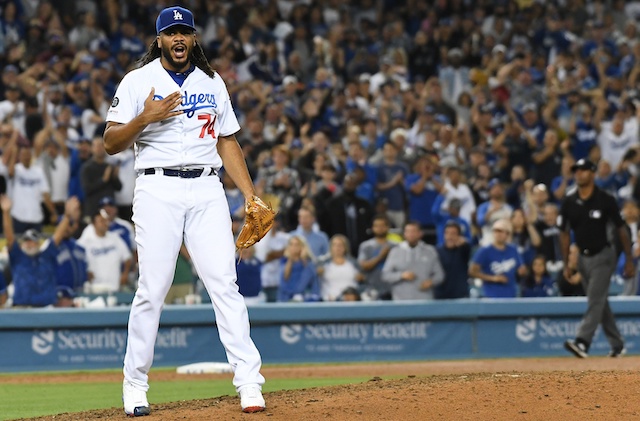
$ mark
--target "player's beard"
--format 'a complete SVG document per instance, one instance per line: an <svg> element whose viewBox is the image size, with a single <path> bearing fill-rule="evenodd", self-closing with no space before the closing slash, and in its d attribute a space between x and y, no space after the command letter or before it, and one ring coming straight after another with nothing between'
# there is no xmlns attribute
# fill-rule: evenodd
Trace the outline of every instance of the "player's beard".
<svg viewBox="0 0 640 421"><path fill-rule="evenodd" d="M186 70L187 66L189 65L192 48L185 44L179 44L184 46L185 50L184 57L178 59L174 58L172 49L176 46L167 47L163 45L161 48L161 53L164 60L176 71Z"/></svg>

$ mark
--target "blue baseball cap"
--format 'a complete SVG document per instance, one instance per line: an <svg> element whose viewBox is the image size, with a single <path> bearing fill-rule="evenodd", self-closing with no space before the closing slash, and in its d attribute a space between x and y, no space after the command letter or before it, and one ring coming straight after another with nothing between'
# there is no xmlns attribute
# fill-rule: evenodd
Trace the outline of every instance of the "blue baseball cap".
<svg viewBox="0 0 640 421"><path fill-rule="evenodd" d="M441 114L437 114L435 118L436 121L443 124L450 124L450 120L447 115Z"/></svg>
<svg viewBox="0 0 640 421"><path fill-rule="evenodd" d="M180 25L189 27L195 31L196 29L194 24L194 20L192 12L185 8L178 6L175 6L166 8L161 11L156 21L156 26L157 34L159 34L163 31L173 26Z"/></svg>
<svg viewBox="0 0 640 421"><path fill-rule="evenodd" d="M115 206L115 201L113 197L109 196L105 196L99 201L99 205L100 207L109 206Z"/></svg>
<svg viewBox="0 0 640 421"><path fill-rule="evenodd" d="M496 186L501 185L500 180L496 178L494 178L490 180L488 184L488 188L489 190Z"/></svg>

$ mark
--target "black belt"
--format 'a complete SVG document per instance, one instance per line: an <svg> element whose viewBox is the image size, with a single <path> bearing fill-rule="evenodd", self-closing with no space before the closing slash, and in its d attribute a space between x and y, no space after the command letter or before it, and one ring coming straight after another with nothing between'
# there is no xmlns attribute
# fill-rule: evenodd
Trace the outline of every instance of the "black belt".
<svg viewBox="0 0 640 421"><path fill-rule="evenodd" d="M143 170L143 175L153 175L160 171L163 175L167 176L183 178L197 178L201 176L206 168L190 169L181 169L159 168L148 168ZM214 168L210 168L211 170L209 176L218 174L218 171Z"/></svg>
<svg viewBox="0 0 640 421"><path fill-rule="evenodd" d="M585 256L593 256L599 253L605 249L606 248L610 246L610 244L608 243L598 248L597 247L591 248L584 248L580 250L580 253Z"/></svg>

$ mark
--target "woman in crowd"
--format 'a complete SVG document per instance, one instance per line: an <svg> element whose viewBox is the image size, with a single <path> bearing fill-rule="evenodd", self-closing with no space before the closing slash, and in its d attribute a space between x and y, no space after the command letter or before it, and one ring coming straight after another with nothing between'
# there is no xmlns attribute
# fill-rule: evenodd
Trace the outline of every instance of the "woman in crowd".
<svg viewBox="0 0 640 421"><path fill-rule="evenodd" d="M511 221L513 230L511 242L518 250L526 265L531 265L535 254L535 248L539 246L541 242L541 238L540 235L533 225L535 221L529 216L525 214L524 210L520 209L515 209L511 216Z"/></svg>
<svg viewBox="0 0 640 421"><path fill-rule="evenodd" d="M301 236L295 235L289 239L282 261L282 269L278 294L278 302L299 301L318 301L320 298L320 292L316 266L314 262L314 257L306 241Z"/></svg>
<svg viewBox="0 0 640 421"><path fill-rule="evenodd" d="M339 299L347 287L357 287L359 282L363 281L364 277L359 271L357 264L349 254L350 247L348 239L343 234L335 234L330 241L330 253L319 266L320 284L321 296L324 301L335 301Z"/></svg>

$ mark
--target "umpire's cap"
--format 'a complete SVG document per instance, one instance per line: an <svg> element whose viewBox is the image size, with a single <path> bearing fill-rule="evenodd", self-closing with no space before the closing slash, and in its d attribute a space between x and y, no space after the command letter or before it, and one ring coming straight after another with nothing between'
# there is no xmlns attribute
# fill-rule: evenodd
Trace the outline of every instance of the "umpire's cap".
<svg viewBox="0 0 640 421"><path fill-rule="evenodd" d="M194 20L192 12L185 8L178 6L173 6L164 9L160 12L156 21L156 28L158 36L163 31L173 26L180 25L188 27L195 31L196 29L194 24Z"/></svg>
<svg viewBox="0 0 640 421"><path fill-rule="evenodd" d="M597 168L595 164L589 160L584 158L579 160L571 167L571 171L574 172L579 169L582 170L588 170L594 172L595 172Z"/></svg>

